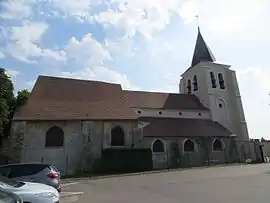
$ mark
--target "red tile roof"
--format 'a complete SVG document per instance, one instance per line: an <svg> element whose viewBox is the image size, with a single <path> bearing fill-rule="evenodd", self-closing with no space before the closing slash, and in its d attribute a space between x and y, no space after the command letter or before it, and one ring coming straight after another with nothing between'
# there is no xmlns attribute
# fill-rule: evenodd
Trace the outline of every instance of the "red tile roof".
<svg viewBox="0 0 270 203"><path fill-rule="evenodd" d="M14 116L14 120L84 120L95 119L99 120L118 119L137 119L137 116L133 110L127 105L120 85L96 81L90 81L62 78L43 76L39 76L26 105L19 109Z"/></svg>
<svg viewBox="0 0 270 203"><path fill-rule="evenodd" d="M164 109L186 110L208 110L207 108L202 105L197 97L193 95L184 94L170 93L149 92L139 91L124 91L124 93L130 106L133 107L143 108Z"/></svg>
<svg viewBox="0 0 270 203"><path fill-rule="evenodd" d="M17 111L14 116L14 120L97 120L112 120L119 119L123 120L132 119L137 119L138 117L132 109L131 107L164 109L191 110L207 110L199 101L196 96L183 94L160 93L150 92L128 91L122 90L121 85L95 81L90 81L44 76L39 76L28 100L27 104Z"/></svg>
<svg viewBox="0 0 270 203"><path fill-rule="evenodd" d="M170 118L140 118L140 121L143 122L150 123L145 125L143 129L143 133L145 137L159 137L163 138L170 137L168 138L175 137L202 137L200 136L209 137L213 137L211 136L220 137L227 137L232 135L233 133L231 132L220 124L211 120L201 119L190 119L174 118L176 119Z"/></svg>

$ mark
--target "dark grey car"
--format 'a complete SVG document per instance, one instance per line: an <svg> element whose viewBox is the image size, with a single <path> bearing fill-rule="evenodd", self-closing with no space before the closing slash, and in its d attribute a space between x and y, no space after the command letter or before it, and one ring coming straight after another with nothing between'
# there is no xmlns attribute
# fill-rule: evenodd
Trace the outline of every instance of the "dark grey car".
<svg viewBox="0 0 270 203"><path fill-rule="evenodd" d="M58 169L54 166L50 164L38 163L19 163L15 164L11 164L5 165L0 166L0 175L13 179L20 181L33 182L41 183L52 186L52 187L56 188L59 192L61 191L60 182L60 173Z"/></svg>

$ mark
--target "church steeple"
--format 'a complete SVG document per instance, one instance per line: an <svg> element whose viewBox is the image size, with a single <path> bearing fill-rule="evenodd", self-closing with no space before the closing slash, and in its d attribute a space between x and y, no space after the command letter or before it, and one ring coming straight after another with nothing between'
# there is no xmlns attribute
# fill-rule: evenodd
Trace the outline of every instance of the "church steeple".
<svg viewBox="0 0 270 203"><path fill-rule="evenodd" d="M200 29L198 26L198 32L197 39L194 51L192 62L191 66L194 66L200 62L204 61L213 62L216 60L210 49L205 42L201 34Z"/></svg>

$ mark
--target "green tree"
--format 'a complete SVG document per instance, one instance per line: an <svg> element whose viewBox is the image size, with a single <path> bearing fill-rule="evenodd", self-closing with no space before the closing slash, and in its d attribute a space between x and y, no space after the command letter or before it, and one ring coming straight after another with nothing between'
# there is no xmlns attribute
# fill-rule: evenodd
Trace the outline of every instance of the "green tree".
<svg viewBox="0 0 270 203"><path fill-rule="evenodd" d="M3 134L4 136L8 136L10 133L12 121L12 119L16 110L20 107L24 105L27 101L28 98L30 94L31 93L26 90L24 89L25 90L18 91L18 93L15 99L10 104L7 108L8 110L9 108L8 116L9 114L8 118L5 123L4 128Z"/></svg>
<svg viewBox="0 0 270 203"><path fill-rule="evenodd" d="M10 77L7 75L5 69L1 68L0 68L0 138L1 138L5 135L8 130L7 129L9 125L10 120L11 120L15 103L15 99L13 91L14 89L13 84Z"/></svg>
<svg viewBox="0 0 270 203"><path fill-rule="evenodd" d="M1 99L5 100L6 104L11 107L14 103L14 95L13 90L14 92L14 87L10 77L7 75L5 69L1 68L0 69L0 99Z"/></svg>
<svg viewBox="0 0 270 203"><path fill-rule="evenodd" d="M14 91L14 87L11 79L6 73L5 69L1 68L0 69L0 143L4 135L5 136L9 136L12 120L15 110L25 104L30 94L26 89L20 91L19 90L17 95L15 98L13 91Z"/></svg>
<svg viewBox="0 0 270 203"><path fill-rule="evenodd" d="M5 100L4 99L0 99L0 140L4 135L4 130L9 120L8 118L9 112L8 105L7 105Z"/></svg>
<svg viewBox="0 0 270 203"><path fill-rule="evenodd" d="M28 90L24 89L25 90L18 91L18 93L16 99L16 103L15 107L16 109L24 105L27 101L30 94L30 92Z"/></svg>

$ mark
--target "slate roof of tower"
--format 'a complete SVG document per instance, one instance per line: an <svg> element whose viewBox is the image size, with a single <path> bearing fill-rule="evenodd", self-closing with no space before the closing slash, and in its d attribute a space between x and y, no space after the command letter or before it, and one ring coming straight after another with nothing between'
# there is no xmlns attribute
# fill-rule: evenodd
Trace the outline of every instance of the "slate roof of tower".
<svg viewBox="0 0 270 203"><path fill-rule="evenodd" d="M191 67L192 67L201 62L205 61L210 62L214 62L216 60L210 49L207 45L202 36L199 28L198 27L198 32L197 39L196 43L192 60Z"/></svg>
<svg viewBox="0 0 270 203"><path fill-rule="evenodd" d="M137 114L133 111L132 107L149 108L189 110L207 110L199 101L196 97L191 95L163 93L146 92L126 91L122 90L121 85L96 81L91 81L72 79L44 76L39 76L29 97L27 104L20 108L15 114L13 119L16 120L96 120L113 120L118 119L125 120L138 118Z"/></svg>
<svg viewBox="0 0 270 203"><path fill-rule="evenodd" d="M159 137L164 138L169 137L167 138L178 137L199 137L197 136L210 137L214 136L223 137L227 137L232 135L233 133L231 132L220 124L209 119L198 119L176 118L178 119L170 118L156 118L150 117L148 118L140 118L140 122L144 122L143 133L145 137Z"/></svg>

